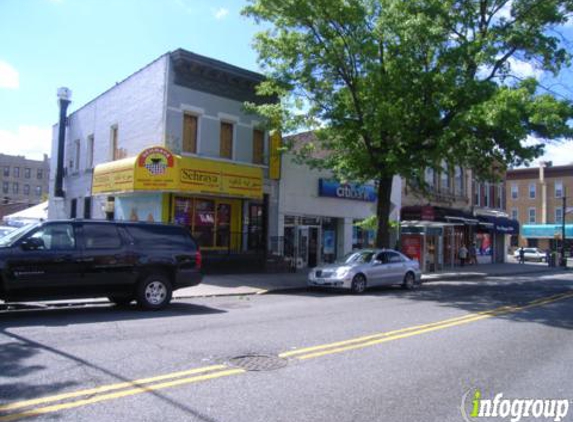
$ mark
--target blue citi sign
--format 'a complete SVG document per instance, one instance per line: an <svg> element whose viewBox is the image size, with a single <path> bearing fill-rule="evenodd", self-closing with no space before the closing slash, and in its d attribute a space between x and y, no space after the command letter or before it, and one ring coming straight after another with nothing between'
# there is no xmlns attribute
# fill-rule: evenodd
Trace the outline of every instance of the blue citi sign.
<svg viewBox="0 0 573 422"><path fill-rule="evenodd" d="M368 185L363 185L352 183L341 184L340 182L324 179L319 179L319 196L326 197L330 197L354 200L370 202L375 202L377 199L377 195L374 186Z"/></svg>

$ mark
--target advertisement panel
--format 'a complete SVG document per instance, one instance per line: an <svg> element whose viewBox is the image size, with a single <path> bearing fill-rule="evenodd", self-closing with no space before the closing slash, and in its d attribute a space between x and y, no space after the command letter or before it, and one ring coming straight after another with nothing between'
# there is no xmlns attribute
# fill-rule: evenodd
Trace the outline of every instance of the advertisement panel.
<svg viewBox="0 0 573 422"><path fill-rule="evenodd" d="M401 239L401 245L402 253L410 258L421 262L422 254L422 235L402 234Z"/></svg>

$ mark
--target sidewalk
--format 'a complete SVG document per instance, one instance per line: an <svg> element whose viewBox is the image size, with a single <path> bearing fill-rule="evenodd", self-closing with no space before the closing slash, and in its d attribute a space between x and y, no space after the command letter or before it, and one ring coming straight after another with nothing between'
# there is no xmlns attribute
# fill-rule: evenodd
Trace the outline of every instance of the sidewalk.
<svg viewBox="0 0 573 422"><path fill-rule="evenodd" d="M248 295L262 294L273 291L305 289L306 283L307 271L294 273L290 273L219 275L207 275L199 286L181 289L174 292L174 298L186 298L201 297ZM492 276L521 275L539 273L553 273L565 271L560 268L548 267L547 264L533 263L520 264L514 263L505 263L503 264L488 264L468 266L432 273L424 274L422 278L424 282L476 279Z"/></svg>

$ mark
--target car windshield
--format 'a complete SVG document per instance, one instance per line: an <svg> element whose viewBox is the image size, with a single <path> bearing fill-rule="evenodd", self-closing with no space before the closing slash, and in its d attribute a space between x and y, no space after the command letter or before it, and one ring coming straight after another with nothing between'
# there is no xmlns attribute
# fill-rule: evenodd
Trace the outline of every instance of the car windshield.
<svg viewBox="0 0 573 422"><path fill-rule="evenodd" d="M4 247L11 246L12 244L30 231L36 228L40 223L34 223L27 225L23 226L7 234L0 238L0 247Z"/></svg>
<svg viewBox="0 0 573 422"><path fill-rule="evenodd" d="M355 264L370 263L375 253L374 251L357 251L348 254L338 262L345 264Z"/></svg>

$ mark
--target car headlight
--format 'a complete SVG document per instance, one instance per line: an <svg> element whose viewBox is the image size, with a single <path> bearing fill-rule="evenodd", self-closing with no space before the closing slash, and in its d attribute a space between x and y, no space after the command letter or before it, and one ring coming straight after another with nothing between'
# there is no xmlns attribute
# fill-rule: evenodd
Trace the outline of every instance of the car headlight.
<svg viewBox="0 0 573 422"><path fill-rule="evenodd" d="M341 267L336 270L336 274L337 278L343 278L347 276L350 271L350 268L348 267Z"/></svg>

